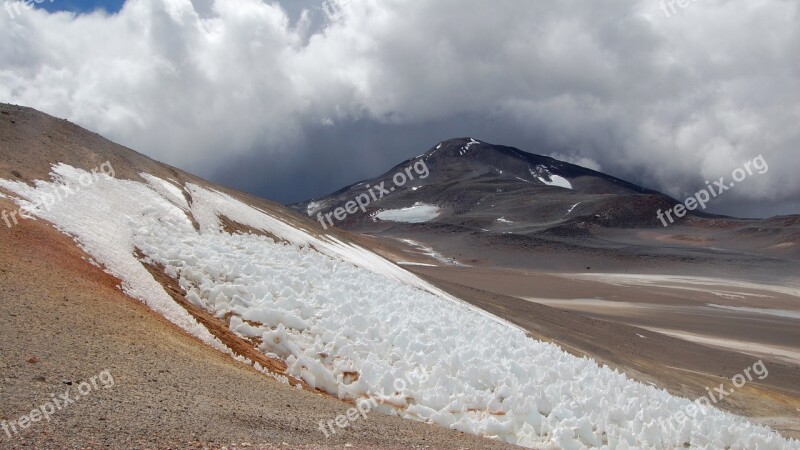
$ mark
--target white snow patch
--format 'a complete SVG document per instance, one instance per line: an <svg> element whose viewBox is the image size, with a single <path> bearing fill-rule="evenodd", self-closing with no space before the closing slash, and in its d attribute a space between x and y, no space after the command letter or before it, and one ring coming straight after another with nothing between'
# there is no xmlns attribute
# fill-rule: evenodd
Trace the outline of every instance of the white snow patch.
<svg viewBox="0 0 800 450"><path fill-rule="evenodd" d="M417 262L412 262L398 261L397 263L398 265L411 266L418 266L435 267L439 267L434 264L423 263Z"/></svg>
<svg viewBox="0 0 800 450"><path fill-rule="evenodd" d="M459 155L462 156L466 154L469 151L470 147L476 144L479 144L480 142L472 138L469 138L469 141L463 146L462 146L460 152L459 150Z"/></svg>
<svg viewBox="0 0 800 450"><path fill-rule="evenodd" d="M753 292L725 291L708 288L714 286L729 288L738 288L757 291L769 291L793 296L800 297L800 286L790 282L785 285L776 285L764 283L755 283L730 279L690 276L635 274L601 273L574 273L570 274L560 274L563 278L590 279L620 286L633 285L642 285L673 289L679 289L706 292L723 292L728 294L743 295L750 297L768 297L767 295L757 294Z"/></svg>
<svg viewBox="0 0 800 450"><path fill-rule="evenodd" d="M533 168L529 169L530 174L541 182L547 185L569 189L573 189L571 183L563 177L551 173L547 167L543 165L538 165Z"/></svg>
<svg viewBox="0 0 800 450"><path fill-rule="evenodd" d="M399 239L403 242L417 249L422 253L427 256L429 256L445 264L449 265L460 266L464 266L455 259L446 257L440 253L431 248L424 245L416 241L409 239Z"/></svg>
<svg viewBox="0 0 800 450"><path fill-rule="evenodd" d="M558 175L554 175L550 174L550 181L547 180L541 177L538 179L543 183L552 186L564 188L568 189L572 189L571 183L566 179Z"/></svg>
<svg viewBox="0 0 800 450"><path fill-rule="evenodd" d="M184 211L188 211L189 207L186 199L183 194L182 190L177 186L170 182L151 175L146 173L140 173L140 176L144 178L153 189L171 202L179 207Z"/></svg>
<svg viewBox="0 0 800 450"><path fill-rule="evenodd" d="M373 220L379 219L389 221L411 223L420 223L427 222L439 216L440 210L437 206L418 202L413 205L413 206L401 209L383 210L373 216Z"/></svg>
<svg viewBox="0 0 800 450"><path fill-rule="evenodd" d="M498 222L510 224L512 224L515 222L506 219L503 217L501 217L495 220Z"/></svg>
<svg viewBox="0 0 800 450"><path fill-rule="evenodd" d="M317 201L312 201L307 204L307 206L306 211L308 216L313 216L319 211L325 207L325 202Z"/></svg>
<svg viewBox="0 0 800 450"><path fill-rule="evenodd" d="M568 215L569 214L573 211L575 207L579 205L582 202L578 202L570 207L566 214Z"/></svg>
<svg viewBox="0 0 800 450"><path fill-rule="evenodd" d="M749 313L780 317L796 319L800 319L800 311L796 311L777 309L746 307L740 307L712 304L707 305L713 308L717 308L732 311L745 313Z"/></svg>
<svg viewBox="0 0 800 450"><path fill-rule="evenodd" d="M735 294L723 292L712 291L711 293L719 297L721 297L730 300L741 299L745 299L746 297L745 295Z"/></svg>

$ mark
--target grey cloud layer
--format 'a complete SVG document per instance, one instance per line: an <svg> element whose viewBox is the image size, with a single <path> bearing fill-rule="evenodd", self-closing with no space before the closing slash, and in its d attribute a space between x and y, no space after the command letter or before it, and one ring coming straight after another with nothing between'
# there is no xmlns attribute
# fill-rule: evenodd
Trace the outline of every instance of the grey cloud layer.
<svg viewBox="0 0 800 450"><path fill-rule="evenodd" d="M159 159L280 200L293 201L321 194L386 169L442 139L466 135L568 159L682 197L761 153L770 164L770 175L742 183L718 209L744 214L791 212L800 197L800 126L800 17L796 0L698 1L669 18L662 14L658 0L620 1L335 0L319 6L307 1L282 6L254 0L129 0L120 14L77 16L30 11L12 19L0 12L0 100L32 106L67 118ZM314 181L297 181L304 172Z"/></svg>

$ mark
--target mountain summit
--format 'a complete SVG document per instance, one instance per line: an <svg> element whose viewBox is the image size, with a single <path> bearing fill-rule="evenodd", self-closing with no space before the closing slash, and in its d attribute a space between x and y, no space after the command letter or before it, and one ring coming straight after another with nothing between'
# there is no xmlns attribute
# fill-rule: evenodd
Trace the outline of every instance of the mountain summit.
<svg viewBox="0 0 800 450"><path fill-rule="evenodd" d="M447 140L440 143L421 156L405 162L412 162L420 158L429 165L438 168L437 173L441 176L435 181L448 180L466 180L480 177L484 180L502 181L506 180L511 183L520 182L571 189L587 193L629 194L634 193L656 193L649 190L580 166L560 161L550 157L527 153L516 148L490 144L467 137ZM569 180L575 180L582 178L575 187Z"/></svg>
<svg viewBox="0 0 800 450"><path fill-rule="evenodd" d="M414 205L434 205L438 213L430 218L430 223L447 224L477 230L508 232L526 234L561 225L569 225L576 230L594 226L647 227L657 225L655 211L659 208L667 208L677 203L667 196L599 172L552 158L528 153L512 147L490 144L468 137L443 141L421 155L403 162L380 176L354 184L325 197L294 205L295 209L315 217L328 208L344 205L364 191L367 185L374 186L384 183L393 187L390 194L374 199L357 214L351 214L338 225L347 228L368 229L383 228L389 222L408 222L399 215L383 212L398 209L413 210ZM396 186L394 175L404 173L408 167L425 168L418 176L400 186Z"/></svg>

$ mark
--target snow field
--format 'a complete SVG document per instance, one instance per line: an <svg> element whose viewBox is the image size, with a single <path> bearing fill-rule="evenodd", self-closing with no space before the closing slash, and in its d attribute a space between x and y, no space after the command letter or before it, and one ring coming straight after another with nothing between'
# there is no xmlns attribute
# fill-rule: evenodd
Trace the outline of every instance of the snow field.
<svg viewBox="0 0 800 450"><path fill-rule="evenodd" d="M533 169L529 169L529 172L541 182L547 185L569 189L573 189L570 181L563 177L551 173L547 167L542 165L538 165Z"/></svg>
<svg viewBox="0 0 800 450"><path fill-rule="evenodd" d="M669 418L691 402L632 380L589 359L573 357L556 346L528 338L520 329L455 299L368 250L330 238L319 238L217 191L190 184L183 187L192 197L191 206L184 201L180 187L147 175L147 183L112 179L102 180L50 211L31 211L72 236L106 270L123 280L123 288L180 326L222 350L229 351L173 301L133 255L135 247L164 268L187 291L187 299L221 317L231 312L230 327L241 335L262 338L261 351L285 358L289 373L342 398L374 397L382 402L379 410L407 418L425 421L534 448L682 448L685 442L696 448L773 449L800 448L797 441L787 441L774 432L718 410L703 407L678 430L669 429ZM1 180L0 185L16 193L22 207L40 192L84 172L62 165L54 167L54 182L39 181L36 188ZM220 229L219 215L271 233L289 244L258 235L227 234ZM201 230L195 230L185 213L189 207ZM397 392L396 380L405 380L405 390Z"/></svg>
<svg viewBox="0 0 800 450"><path fill-rule="evenodd" d="M373 216L373 220L378 219L388 221L411 223L423 223L434 219L439 216L441 210L436 206L418 202L409 207L398 209L382 210Z"/></svg>

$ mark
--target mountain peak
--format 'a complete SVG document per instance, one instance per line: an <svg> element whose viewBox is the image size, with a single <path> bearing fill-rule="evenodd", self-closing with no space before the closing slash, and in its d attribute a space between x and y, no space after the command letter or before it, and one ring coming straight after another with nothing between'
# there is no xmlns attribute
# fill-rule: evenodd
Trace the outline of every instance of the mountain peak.
<svg viewBox="0 0 800 450"><path fill-rule="evenodd" d="M675 202L669 197L599 172L545 156L533 154L511 147L491 144L472 137L459 137L440 142L421 155L405 161L380 176L348 186L330 195L292 206L298 210L312 216L353 199L371 186L386 186L386 195L376 196L364 210L348 216L339 226L363 229L380 228L387 217L415 215L427 210L426 220L449 226L465 227L477 231L498 229L498 220L506 233L508 223L515 223L514 232L524 234L567 225L585 226L589 225L635 227L652 225L655 210L670 206ZM406 179L405 174L413 168L416 176ZM396 214L381 211L402 211ZM397 184L400 179L407 181Z"/></svg>
<svg viewBox="0 0 800 450"><path fill-rule="evenodd" d="M385 175L393 173L410 162L421 159L435 172L447 179L459 179L483 176L510 180L515 183L534 183L560 187L570 187L587 193L602 194L659 194L659 193L600 172L543 155L527 152L514 147L493 144L471 137L460 137L442 141L421 155L397 166ZM576 179L584 180L575 188L572 181Z"/></svg>
<svg viewBox="0 0 800 450"><path fill-rule="evenodd" d="M423 155L427 160L433 157L450 156L474 156L479 153L474 150L496 150L496 147L492 145L471 137L462 137L460 138L454 138L443 141L439 143Z"/></svg>

